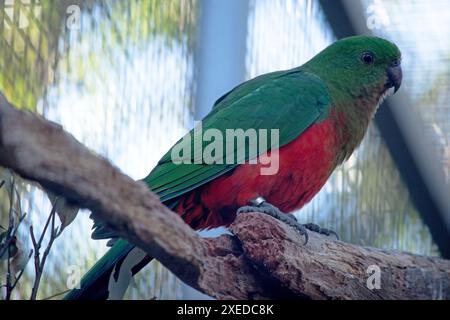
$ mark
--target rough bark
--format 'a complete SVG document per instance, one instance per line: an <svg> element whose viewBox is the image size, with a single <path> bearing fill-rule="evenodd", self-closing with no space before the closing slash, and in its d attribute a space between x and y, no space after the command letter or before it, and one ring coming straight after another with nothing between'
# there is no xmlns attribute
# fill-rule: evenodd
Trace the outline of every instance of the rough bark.
<svg viewBox="0 0 450 320"><path fill-rule="evenodd" d="M415 298L420 299L439 298L450 299L450 262L442 259L356 246L312 233L308 245L303 245L303 238L293 229L268 216L256 213L239 215L230 228L234 236L226 235L213 239L202 239L176 214L161 204L156 196L142 183L134 181L114 167L105 159L91 152L58 125L31 113L15 110L0 94L0 165L12 169L24 177L37 182L56 194L65 197L69 202L92 211L111 228L124 238L134 243L160 261L183 281L209 295L221 299L300 298L323 299L380 299ZM373 264L381 269L381 288L370 290L367 285L367 268Z"/></svg>

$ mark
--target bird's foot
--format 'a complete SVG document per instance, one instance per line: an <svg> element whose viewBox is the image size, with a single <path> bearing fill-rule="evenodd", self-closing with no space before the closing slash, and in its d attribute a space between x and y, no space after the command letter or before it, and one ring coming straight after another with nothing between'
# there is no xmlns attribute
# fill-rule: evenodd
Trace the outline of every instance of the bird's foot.
<svg viewBox="0 0 450 320"><path fill-rule="evenodd" d="M294 215L284 213L276 207L269 203L265 201L265 199L261 197L257 198L249 201L249 205L241 207L237 210L237 214L252 212L258 212L270 215L276 219L285 223L297 230L300 234L306 238L304 244L306 245L309 239L307 231L308 230L321 234L328 236L334 235L339 241L339 237L337 233L331 230L325 228L321 228L319 225L311 223L303 224L298 222Z"/></svg>
<svg viewBox="0 0 450 320"><path fill-rule="evenodd" d="M307 227L297 221L297 219L292 215L284 213L276 207L265 201L261 196L256 199L249 201L249 205L241 207L237 210L237 214L253 212L257 212L267 214L273 217L278 220L283 222L297 230L300 234L306 238L304 244L306 245L309 239L307 231Z"/></svg>
<svg viewBox="0 0 450 320"><path fill-rule="evenodd" d="M304 227L309 230L323 235L330 236L332 235L336 237L337 240L339 240L339 238L338 234L334 231L329 229L323 228L316 224L312 223L306 223L308 224L303 224Z"/></svg>

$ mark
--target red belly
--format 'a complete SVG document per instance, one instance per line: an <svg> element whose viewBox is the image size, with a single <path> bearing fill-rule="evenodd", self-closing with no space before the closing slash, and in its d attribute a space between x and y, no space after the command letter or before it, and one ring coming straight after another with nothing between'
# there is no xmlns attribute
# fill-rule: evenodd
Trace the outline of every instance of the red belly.
<svg viewBox="0 0 450 320"><path fill-rule="evenodd" d="M266 161L260 161L256 164L241 164L231 173L220 177L182 197L175 209L184 219L187 223L196 229L202 229L228 225L235 219L235 211L240 207L248 204L249 200L261 196L284 212L289 212L300 208L314 197L325 183L335 166L336 143L334 126L331 121L326 120L310 127L297 138L279 149L279 171L274 175L261 175L261 168Z"/></svg>

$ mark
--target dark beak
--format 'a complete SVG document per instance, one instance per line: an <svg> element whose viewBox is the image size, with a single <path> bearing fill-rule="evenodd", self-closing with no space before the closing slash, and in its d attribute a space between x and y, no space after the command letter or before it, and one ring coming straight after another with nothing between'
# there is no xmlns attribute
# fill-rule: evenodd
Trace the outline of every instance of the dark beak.
<svg viewBox="0 0 450 320"><path fill-rule="evenodd" d="M386 85L387 88L393 87L395 88L395 92L397 92L401 85L402 79L402 71L401 66L399 61L394 61L388 68L387 73L388 79Z"/></svg>

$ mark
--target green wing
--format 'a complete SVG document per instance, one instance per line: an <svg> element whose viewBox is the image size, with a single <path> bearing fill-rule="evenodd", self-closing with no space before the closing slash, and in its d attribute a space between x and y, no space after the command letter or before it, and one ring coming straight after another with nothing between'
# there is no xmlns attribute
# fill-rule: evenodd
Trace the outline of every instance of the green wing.
<svg viewBox="0 0 450 320"><path fill-rule="evenodd" d="M240 85L219 99L211 111L202 122L203 132L212 128L219 130L225 138L225 129L267 129L269 133L271 129L279 129L279 147L285 145L301 134L304 130L314 123L326 117L329 106L329 97L327 88L319 78L298 68L290 70L271 73L261 76ZM197 160L196 156L195 148L203 148L211 142L196 145L192 143L191 148L192 154L188 158L192 164L174 164L171 159L172 149L167 152L152 171L144 180L154 192L158 194L163 202L177 197L210 181L215 178L236 167L241 160L248 160L271 149L270 142L266 149L258 149L255 155L249 152L249 140L235 141L234 154L239 154L238 149L246 150L245 159L239 159L235 164L226 164L226 149L214 159L213 164L193 164ZM182 143L181 139L177 144ZM189 134L193 135L193 130Z"/></svg>

